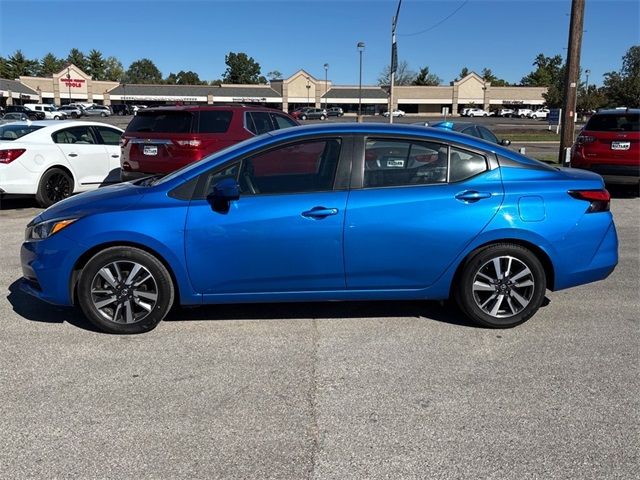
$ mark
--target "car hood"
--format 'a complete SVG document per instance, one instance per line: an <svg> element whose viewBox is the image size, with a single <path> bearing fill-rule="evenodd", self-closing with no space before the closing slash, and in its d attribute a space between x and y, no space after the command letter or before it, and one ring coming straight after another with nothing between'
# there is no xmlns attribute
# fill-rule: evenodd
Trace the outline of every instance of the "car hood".
<svg viewBox="0 0 640 480"><path fill-rule="evenodd" d="M52 219L71 217L84 216L100 212L111 211L117 211L127 209L139 201L142 197L145 191L145 187L140 186L129 183L123 183L115 185L109 186L72 196L51 206L35 218L33 222L35 223Z"/></svg>

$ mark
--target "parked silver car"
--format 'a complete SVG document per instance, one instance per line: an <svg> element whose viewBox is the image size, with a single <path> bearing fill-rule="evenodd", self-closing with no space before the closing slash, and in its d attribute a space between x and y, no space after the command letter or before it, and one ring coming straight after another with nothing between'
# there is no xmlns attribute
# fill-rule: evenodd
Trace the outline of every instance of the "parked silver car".
<svg viewBox="0 0 640 480"><path fill-rule="evenodd" d="M64 105L60 107L59 106L58 111L64 112L67 116L69 118L79 118L83 116L84 115L83 110L81 107L72 105Z"/></svg>
<svg viewBox="0 0 640 480"><path fill-rule="evenodd" d="M106 106L97 105L93 105L83 110L84 114L88 116L97 116L106 117L111 115L111 110Z"/></svg>

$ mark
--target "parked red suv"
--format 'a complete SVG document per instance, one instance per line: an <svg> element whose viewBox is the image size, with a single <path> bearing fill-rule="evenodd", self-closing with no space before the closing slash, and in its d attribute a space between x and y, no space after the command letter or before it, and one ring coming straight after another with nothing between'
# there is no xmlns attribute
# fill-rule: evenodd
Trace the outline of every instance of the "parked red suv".
<svg viewBox="0 0 640 480"><path fill-rule="evenodd" d="M133 117L121 139L121 179L127 181L153 174L168 173L224 148L254 136L270 131L298 125L297 121L284 112L262 107L238 106L189 106L152 108L141 110Z"/></svg>
<svg viewBox="0 0 640 480"><path fill-rule="evenodd" d="M607 183L614 184L638 184L640 180L640 109L616 109L599 111L592 116L580 133L572 149L571 167L590 170L602 175Z"/></svg>

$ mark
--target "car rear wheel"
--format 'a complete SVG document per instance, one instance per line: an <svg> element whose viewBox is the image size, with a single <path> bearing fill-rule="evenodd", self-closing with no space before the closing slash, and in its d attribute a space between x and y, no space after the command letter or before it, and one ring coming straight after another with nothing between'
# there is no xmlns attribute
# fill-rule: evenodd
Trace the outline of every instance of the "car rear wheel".
<svg viewBox="0 0 640 480"><path fill-rule="evenodd" d="M320 118L320 120L325 120L326 118L326 116L325 115L321 115Z"/></svg>
<svg viewBox="0 0 640 480"><path fill-rule="evenodd" d="M483 326L493 328L509 328L523 323L536 313L542 304L546 290L546 277L541 263L534 253L524 247L513 244L496 244L479 251L469 258L463 268L457 287L456 299L459 306L470 319Z"/></svg>
<svg viewBox="0 0 640 480"><path fill-rule="evenodd" d="M120 334L133 334L151 331L167 315L174 301L174 290L171 277L165 266L154 256L144 250L128 247L110 247L98 253L88 261L82 270L78 282L78 301L83 312L95 326L106 332Z"/></svg>
<svg viewBox="0 0 640 480"><path fill-rule="evenodd" d="M107 116L106 113L103 112L99 115L102 117L106 117Z"/></svg>
<svg viewBox="0 0 640 480"><path fill-rule="evenodd" d="M305 120L307 119L306 115L301 115L300 118L301 120Z"/></svg>
<svg viewBox="0 0 640 480"><path fill-rule="evenodd" d="M69 173L59 168L52 168L43 174L40 180L36 194L36 200L39 205L44 208L48 207L70 196L73 192L73 180Z"/></svg>

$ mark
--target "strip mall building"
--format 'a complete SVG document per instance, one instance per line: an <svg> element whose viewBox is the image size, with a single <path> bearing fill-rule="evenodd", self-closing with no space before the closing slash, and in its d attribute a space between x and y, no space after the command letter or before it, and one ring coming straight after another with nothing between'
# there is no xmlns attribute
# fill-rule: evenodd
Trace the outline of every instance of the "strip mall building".
<svg viewBox="0 0 640 480"><path fill-rule="evenodd" d="M303 106L328 107L339 106L347 113L356 113L360 100L364 114L377 114L388 110L388 88L373 86L339 86L301 70L286 79L271 81L269 85L247 85L193 86L171 85L125 84L107 81L97 81L74 65L69 65L60 72L49 77L20 77L14 80L0 79L0 105L31 103L52 103L58 105L74 102L84 102L108 105L125 103L152 106L180 103L185 104L210 104L244 103L259 104L288 111ZM394 109L401 109L408 114L423 115L441 115L444 111L456 113L466 107L474 107L492 110L504 107L520 107L537 108L543 105L546 88L517 86L503 87L494 87L473 72L467 76L446 86L403 86L394 88Z"/></svg>

